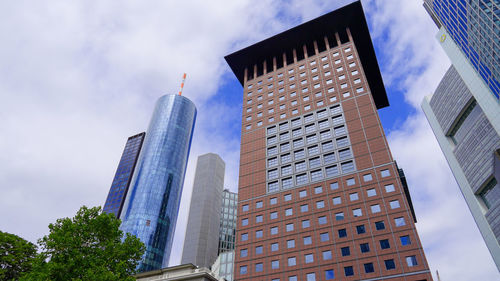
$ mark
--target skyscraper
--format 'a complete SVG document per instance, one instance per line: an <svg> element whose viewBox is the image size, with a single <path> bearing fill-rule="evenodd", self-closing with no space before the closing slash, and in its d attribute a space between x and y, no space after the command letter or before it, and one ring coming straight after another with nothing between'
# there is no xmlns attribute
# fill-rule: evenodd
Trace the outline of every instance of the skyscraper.
<svg viewBox="0 0 500 281"><path fill-rule="evenodd" d="M118 218L119 218L132 177L145 135L145 132L129 137L128 139L121 158L107 198L104 206L103 211L107 213L113 213Z"/></svg>
<svg viewBox="0 0 500 281"><path fill-rule="evenodd" d="M497 267L500 271L500 187L499 183L500 175L500 102L499 98L500 58L500 32L500 2L488 0L454 1L446 0L424 0L424 6L439 28L436 38L451 60L452 65L443 78L432 97L426 97L422 103L422 107L443 152Z"/></svg>
<svg viewBox="0 0 500 281"><path fill-rule="evenodd" d="M237 206L238 194L225 189L222 194L223 198L221 208L220 222L219 233L218 254L225 252L234 250L235 244L235 236L237 217Z"/></svg>
<svg viewBox="0 0 500 281"><path fill-rule="evenodd" d="M186 232L181 261L182 264L191 263L203 267L210 267L216 259L218 254L219 237L219 233L221 217L221 207L223 203L223 192L225 168L225 164L218 154L211 153L199 156L198 158L194 180L190 207Z"/></svg>
<svg viewBox="0 0 500 281"><path fill-rule="evenodd" d="M415 227L410 205L397 168L390 151L376 110L389 105L360 1L346 6L229 55L225 58L243 87L243 119L242 123L237 234L235 254L235 280L279 280L284 281L311 280L433 280Z"/></svg>
<svg viewBox="0 0 500 281"><path fill-rule="evenodd" d="M179 95L165 95L158 100L146 134L144 142L134 173L121 215L122 222L121 229L126 232L136 236L146 245L146 251L144 257L139 266L140 271L159 269L168 264L179 207L185 173L196 116L196 106L188 99Z"/></svg>

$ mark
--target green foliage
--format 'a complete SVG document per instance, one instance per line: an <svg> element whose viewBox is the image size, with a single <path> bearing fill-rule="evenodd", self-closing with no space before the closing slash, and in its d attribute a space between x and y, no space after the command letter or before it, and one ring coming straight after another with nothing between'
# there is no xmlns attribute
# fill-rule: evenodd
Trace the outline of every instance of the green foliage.
<svg viewBox="0 0 500 281"><path fill-rule="evenodd" d="M36 255L36 246L32 243L27 241L20 237L13 234L2 232L0 230L0 280L17 280L21 274L30 270L32 266L32 262Z"/></svg>
<svg viewBox="0 0 500 281"><path fill-rule="evenodd" d="M104 281L119 280L135 280L132 276L135 272L138 264L145 250L145 246L137 237L127 234L123 240L123 232L119 230L120 220L116 219L113 214L102 213L100 207L90 208L83 206L72 219L68 218L59 219L53 224L49 225L50 234L42 238L38 242L42 250L34 263L32 271L20 280L100 280Z"/></svg>

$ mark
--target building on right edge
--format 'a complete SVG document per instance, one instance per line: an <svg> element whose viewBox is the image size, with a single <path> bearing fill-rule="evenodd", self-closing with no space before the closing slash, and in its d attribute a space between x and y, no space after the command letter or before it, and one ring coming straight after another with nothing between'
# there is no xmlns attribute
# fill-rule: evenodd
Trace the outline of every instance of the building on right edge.
<svg viewBox="0 0 500 281"><path fill-rule="evenodd" d="M500 17L500 2L487 0L460 1L438 0L425 0L424 6L439 28L436 37L453 64L442 79L433 95L423 100L422 107L464 197L497 267L500 271L500 108L499 91Z"/></svg>
<svg viewBox="0 0 500 281"><path fill-rule="evenodd" d="M239 178L234 280L296 281L301 280L433 280L416 230L408 194L403 186L398 169L391 155L377 111L389 105L361 3L357 1L351 4L305 23L226 56L226 60L243 87L243 110Z"/></svg>

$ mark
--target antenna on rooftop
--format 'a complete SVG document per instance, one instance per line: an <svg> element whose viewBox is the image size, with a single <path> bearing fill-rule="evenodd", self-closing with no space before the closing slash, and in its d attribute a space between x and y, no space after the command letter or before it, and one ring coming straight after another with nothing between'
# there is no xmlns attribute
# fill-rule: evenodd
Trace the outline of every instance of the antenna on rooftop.
<svg viewBox="0 0 500 281"><path fill-rule="evenodd" d="M179 93L179 96L183 95L182 94L183 89L186 78L186 72L185 74L184 72L183 77Z"/></svg>

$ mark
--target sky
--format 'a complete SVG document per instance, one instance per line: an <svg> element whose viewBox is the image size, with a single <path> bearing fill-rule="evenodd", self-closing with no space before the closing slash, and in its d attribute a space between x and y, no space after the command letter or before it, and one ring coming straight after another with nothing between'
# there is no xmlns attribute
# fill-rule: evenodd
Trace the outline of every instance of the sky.
<svg viewBox="0 0 500 281"><path fill-rule="evenodd" d="M81 206L103 206L127 138L146 129L156 100L162 95L177 93L184 72L188 74L183 94L196 104L198 112L171 257L170 266L180 262L197 156L210 152L218 153L226 163L225 187L237 192L242 98L242 88L223 59L226 55L351 2L302 0L280 1L263 0L207 1L88 1L36 1L0 1L0 230L13 233L34 242L48 233L48 224L62 217L72 217ZM442 280L498 280L499 274L486 247L420 107L421 99L434 91L450 63L434 36L438 30L423 8L421 0L362 1L391 106L378 110L394 157L406 174L418 221L416 225L433 275L438 269Z"/></svg>

